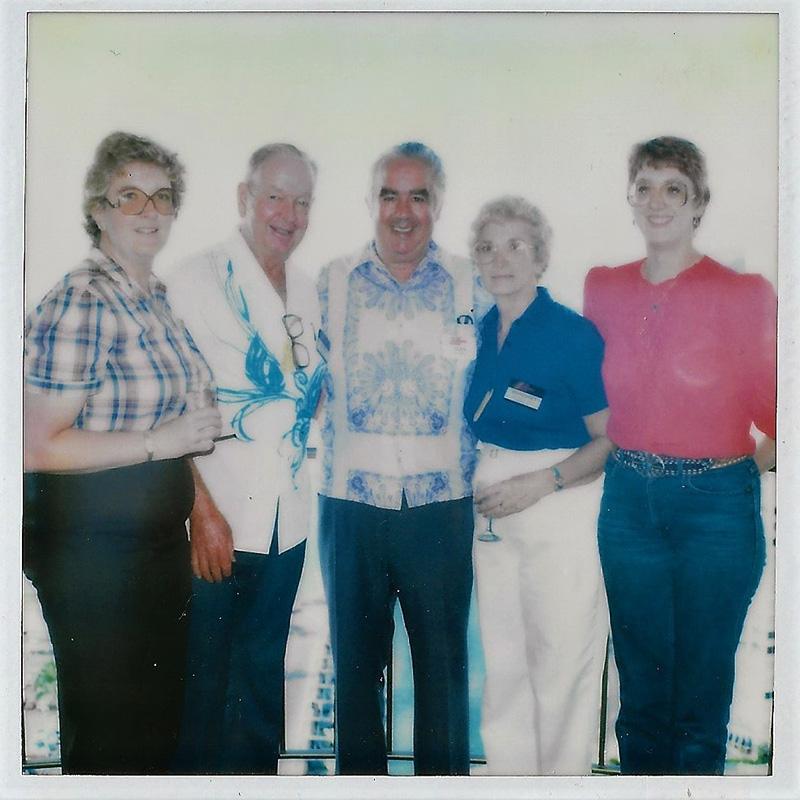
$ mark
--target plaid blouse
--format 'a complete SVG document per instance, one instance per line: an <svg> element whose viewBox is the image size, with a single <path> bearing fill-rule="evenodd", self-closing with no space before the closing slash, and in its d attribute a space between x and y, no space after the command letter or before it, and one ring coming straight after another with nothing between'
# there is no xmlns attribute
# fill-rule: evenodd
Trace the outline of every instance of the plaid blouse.
<svg viewBox="0 0 800 800"><path fill-rule="evenodd" d="M211 371L183 323L174 316L167 299L165 285L151 274L147 293L130 279L121 267L95 248L83 263L50 291L26 320L24 366L26 390L35 393L89 392L86 401L72 427L96 431L117 431L146 430L177 417L185 410L187 388L211 380Z"/></svg>

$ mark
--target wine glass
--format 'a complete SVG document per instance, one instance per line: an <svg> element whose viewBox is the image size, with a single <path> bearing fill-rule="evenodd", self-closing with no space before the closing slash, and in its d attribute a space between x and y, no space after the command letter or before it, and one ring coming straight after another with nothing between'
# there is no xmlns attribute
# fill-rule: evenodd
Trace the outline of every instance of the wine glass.
<svg viewBox="0 0 800 800"><path fill-rule="evenodd" d="M478 541L485 542L493 542L500 541L501 537L493 531L493 518L489 517L486 517L486 529L477 536ZM484 488L488 485L483 482L477 482L474 487L476 491Z"/></svg>
<svg viewBox="0 0 800 800"><path fill-rule="evenodd" d="M214 407L217 405L216 392L216 388L213 382L209 380L202 380L198 382L190 384L187 393L186 398L187 410L191 411Z"/></svg>
<svg viewBox="0 0 800 800"><path fill-rule="evenodd" d="M218 404L216 386L212 380L201 380L196 383L190 383L186 396L186 411L193 411L208 408L216 408ZM214 442L219 442L235 438L236 434L233 432L214 437Z"/></svg>
<svg viewBox="0 0 800 800"><path fill-rule="evenodd" d="M487 526L485 531L478 535L477 539L482 542L493 542L500 541L501 537L493 531L493 519L490 517L486 517Z"/></svg>

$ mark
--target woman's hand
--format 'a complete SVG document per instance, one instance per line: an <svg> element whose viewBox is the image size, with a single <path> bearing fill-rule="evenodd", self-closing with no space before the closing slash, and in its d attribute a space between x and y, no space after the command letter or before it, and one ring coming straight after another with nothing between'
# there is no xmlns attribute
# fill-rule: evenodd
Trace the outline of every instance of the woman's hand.
<svg viewBox="0 0 800 800"><path fill-rule="evenodd" d="M220 413L215 407L209 407L188 412L175 419L154 428L151 434L154 460L174 458L189 454L210 452L214 446L214 438L220 434L222 425Z"/></svg>
<svg viewBox="0 0 800 800"><path fill-rule="evenodd" d="M555 477L550 468L522 474L477 490L474 499L477 510L483 517L501 518L521 511L531 506L555 490Z"/></svg>
<svg viewBox="0 0 800 800"><path fill-rule="evenodd" d="M550 467L523 474L475 491L474 499L478 512L485 517L500 518L519 512L533 505L547 495L556 490L555 475ZM606 429L609 413L607 408L583 417L591 440L562 461L554 465L560 471L562 488L581 485L594 481L601 473L612 446L606 435Z"/></svg>

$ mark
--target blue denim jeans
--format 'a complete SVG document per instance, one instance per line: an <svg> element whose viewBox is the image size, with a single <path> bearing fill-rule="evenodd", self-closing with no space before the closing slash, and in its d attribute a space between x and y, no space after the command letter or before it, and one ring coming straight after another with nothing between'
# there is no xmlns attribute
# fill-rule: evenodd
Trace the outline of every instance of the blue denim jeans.
<svg viewBox="0 0 800 800"><path fill-rule="evenodd" d="M620 675L620 709L616 728L623 774L723 774L727 732L733 689L735 656L747 609L760 579L765 560L765 544L760 511L760 476L752 459L697 475L651 477L616 461L613 453L608 459L599 523L599 549L607 592L614 650Z"/></svg>

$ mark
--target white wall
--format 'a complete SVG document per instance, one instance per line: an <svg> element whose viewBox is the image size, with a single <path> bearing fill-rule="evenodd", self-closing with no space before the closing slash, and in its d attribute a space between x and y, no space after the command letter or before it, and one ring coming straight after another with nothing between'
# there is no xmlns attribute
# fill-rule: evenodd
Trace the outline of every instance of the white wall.
<svg viewBox="0 0 800 800"><path fill-rule="evenodd" d="M777 258L777 20L773 14L397 14L295 13L206 14L40 13L29 17L29 46L26 273L28 307L83 256L89 243L81 227L80 199L84 175L98 140L115 128L146 134L178 151L188 170L187 202L155 269L166 279L175 260L226 235L236 221L235 188L251 150L268 141L287 140L307 150L321 167L311 225L296 257L313 273L329 258L357 248L371 233L364 197L370 164L381 151L404 139L422 139L444 158L449 185L436 237L445 247L465 254L470 224L482 202L504 192L522 193L542 206L555 231L552 267L545 280L559 298L579 308L583 275L592 264L619 263L639 256L643 249L625 200L626 156L633 142L668 132L694 139L707 154L713 199L698 236L699 248L726 263L775 278Z"/></svg>
<svg viewBox="0 0 800 800"><path fill-rule="evenodd" d="M471 220L482 202L503 192L520 192L541 205L555 229L553 263L546 280L560 299L579 307L584 273L592 264L619 263L641 255L642 247L625 200L625 162L631 143L666 132L693 138L707 154L713 199L698 235L698 247L724 262L777 279L778 31L776 15L754 14L227 14L34 13L29 16L25 274L28 306L82 257L88 246L80 214L81 185L95 146L110 130L123 129L148 135L177 150L188 168L187 201L156 269L167 278L175 260L226 235L236 221L235 188L251 150L268 141L288 140L308 150L321 166L311 228L297 255L312 273L330 257L356 248L371 232L363 200L369 166L380 151L406 138L420 138L440 151L450 183L436 237L445 247L464 253ZM791 734L777 743L776 765L796 776L792 730L797 714L798 642L783 636L777 670L779 732ZM778 568L779 592L796 601L796 543L788 511ZM783 428L788 432L798 371L790 334L783 341ZM4 435L12 456L19 451L17 372L9 367ZM796 460L788 447L781 462L784 508L796 513ZM782 274L781 298L785 333L799 318L790 269ZM8 325L6 361L13 366L20 326ZM787 139L784 161L787 206L792 202L792 161ZM784 604L783 630L793 630L797 602ZM780 0L784 22L797 43L797 23ZM6 673L19 668L14 645L8 643ZM14 175L5 185L6 207L16 203ZM648 783L627 796L662 795ZM19 592L8 591L3 599L16 609ZM764 7L764 2L742 0L729 6ZM787 79L784 100L797 100ZM8 257L5 272L15 274L17 263ZM12 483L1 499L20 495ZM797 237L786 225L784 242ZM19 625L6 626L13 639ZM16 223L9 210L2 219Z"/></svg>

